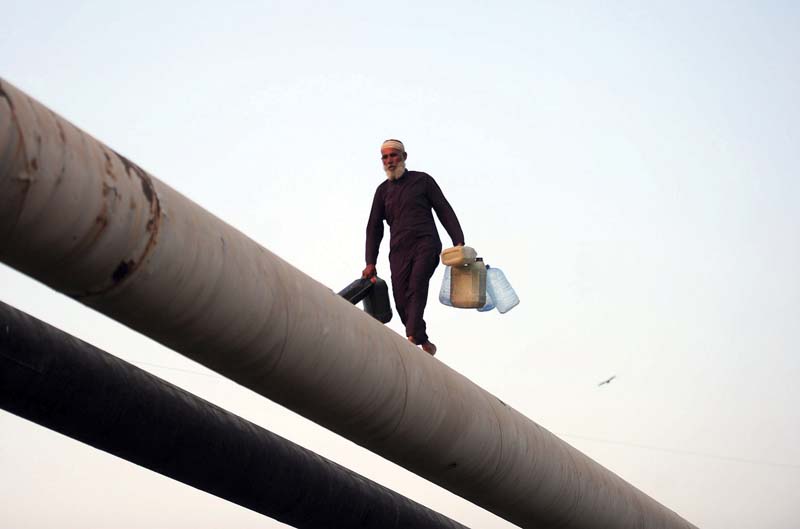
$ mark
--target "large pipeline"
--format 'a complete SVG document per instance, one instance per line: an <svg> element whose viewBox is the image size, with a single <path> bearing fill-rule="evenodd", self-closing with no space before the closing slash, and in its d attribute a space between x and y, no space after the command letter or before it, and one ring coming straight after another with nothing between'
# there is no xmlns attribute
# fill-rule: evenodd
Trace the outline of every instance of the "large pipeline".
<svg viewBox="0 0 800 529"><path fill-rule="evenodd" d="M595 529L670 529L694 526L444 364L431 357L309 277L6 82L0 80L0 260L247 387L524 528Z"/></svg>
<svg viewBox="0 0 800 529"><path fill-rule="evenodd" d="M468 529L462 525L357 474L28 315L0 302L0 408L124 459L300 529L360 528L365 529Z"/></svg>

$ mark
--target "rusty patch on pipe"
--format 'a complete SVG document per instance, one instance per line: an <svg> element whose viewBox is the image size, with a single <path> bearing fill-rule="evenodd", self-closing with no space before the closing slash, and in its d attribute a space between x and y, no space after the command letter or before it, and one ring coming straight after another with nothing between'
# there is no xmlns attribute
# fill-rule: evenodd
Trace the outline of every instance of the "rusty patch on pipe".
<svg viewBox="0 0 800 529"><path fill-rule="evenodd" d="M61 124L61 120L59 118L55 113L51 111L51 114L53 117L59 132L59 137L62 143L66 143L66 136L63 128Z"/></svg>
<svg viewBox="0 0 800 529"><path fill-rule="evenodd" d="M143 193L150 206L150 216L146 224L146 230L149 235L144 249L138 257L123 259L114 270L110 277L110 283L103 284L99 289L71 295L76 299L81 299L102 295L117 287L133 275L147 258L157 244L161 218L161 207L151 176L137 165L115 151L103 145L106 167L113 167L112 160L106 149L118 157L130 178L136 178L140 180ZM108 225L109 221L106 210L108 202L104 202L104 208L95 220L101 232ZM106 196L113 191L115 198L119 198L116 188L103 182L103 195ZM128 205L131 210L136 208L136 201L132 196ZM106 172L111 175L107 168Z"/></svg>
<svg viewBox="0 0 800 529"><path fill-rule="evenodd" d="M101 212L95 219L95 223L100 226L99 230L102 232L108 224L108 218L104 207L104 211Z"/></svg>
<svg viewBox="0 0 800 529"><path fill-rule="evenodd" d="M119 199L119 194L116 187L114 186L109 185L105 182L103 182L102 185L103 189L102 194L105 198L106 197L111 193L113 192L115 199Z"/></svg>
<svg viewBox="0 0 800 529"><path fill-rule="evenodd" d="M116 180L117 178L113 171L113 167L112 160L107 151L103 150L105 161L105 173L113 179L111 180Z"/></svg>
<svg viewBox="0 0 800 529"><path fill-rule="evenodd" d="M151 176L139 166L117 152L112 150L124 166L127 174L139 178L143 193L150 205L150 217L147 222L146 229L150 236L144 250L137 260L130 259L121 263L112 275L112 288L131 276L146 259L158 242L158 235L161 219L161 209ZM130 206L136 206L133 201Z"/></svg>
<svg viewBox="0 0 800 529"><path fill-rule="evenodd" d="M63 144L66 144L66 136L64 130L62 126L60 117L56 113L49 109L47 109L50 113L52 119L56 126L58 130L59 138ZM64 175L66 174L67 165L66 146L65 147L65 152L61 158L61 169L55 180L56 186L60 185L62 183Z"/></svg>
<svg viewBox="0 0 800 529"><path fill-rule="evenodd" d="M19 140L16 151L14 154L13 158L18 159L21 157L24 163L26 173L29 167L29 162L26 154L27 150L25 146L25 139L19 121L14 104L7 92L3 89L2 82L0 82L0 97L6 100L11 112L12 121L15 123Z"/></svg>
<svg viewBox="0 0 800 529"><path fill-rule="evenodd" d="M130 260L121 262L112 275L112 279L115 284L121 282L124 278L128 276L136 266L136 263L132 260Z"/></svg>
<svg viewBox="0 0 800 529"><path fill-rule="evenodd" d="M16 111L14 103L12 99L3 87L4 82L0 78L0 98L5 99L9 107L12 122L15 124L18 138L17 146L15 151L11 158L11 162L9 166L15 166L17 162L21 160L24 168L23 173L28 174L30 168L25 140ZM24 204L32 183L29 178L17 178L17 182L20 183L21 191L18 205L17 218L15 221L15 226L22 212Z"/></svg>
<svg viewBox="0 0 800 529"><path fill-rule="evenodd" d="M151 205L151 211L160 213L160 207L153 184L152 180L149 174L136 164L112 150L119 158L125 167L126 171L129 175L132 173L140 179L143 192L146 198Z"/></svg>
<svg viewBox="0 0 800 529"><path fill-rule="evenodd" d="M95 245L109 224L109 216L108 212L109 206L108 201L104 200L100 211L96 216L93 225L87 234L81 239L80 243L76 245L76 248L81 249L89 248ZM110 188L103 182L103 194L104 198L108 194L108 190L114 188Z"/></svg>

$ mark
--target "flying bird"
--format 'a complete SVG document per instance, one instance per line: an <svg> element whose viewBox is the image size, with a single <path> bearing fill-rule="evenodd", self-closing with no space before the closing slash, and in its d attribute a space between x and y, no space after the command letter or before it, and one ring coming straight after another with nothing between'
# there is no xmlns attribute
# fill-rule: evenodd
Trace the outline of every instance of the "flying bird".
<svg viewBox="0 0 800 529"><path fill-rule="evenodd" d="M609 384L612 380L616 378L616 375L612 375L611 377L599 383L598 386L603 386L601 385Z"/></svg>

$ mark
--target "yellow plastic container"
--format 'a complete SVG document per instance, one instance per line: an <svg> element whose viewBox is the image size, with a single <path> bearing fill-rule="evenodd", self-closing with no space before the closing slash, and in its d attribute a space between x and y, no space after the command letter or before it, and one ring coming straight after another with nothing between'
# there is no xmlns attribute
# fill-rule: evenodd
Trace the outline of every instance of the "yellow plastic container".
<svg viewBox="0 0 800 529"><path fill-rule="evenodd" d="M446 266L457 267L472 263L474 263L477 257L476 252L473 248L466 246L457 246L444 250L441 254L441 258L442 264Z"/></svg>
<svg viewBox="0 0 800 529"><path fill-rule="evenodd" d="M484 264L481 258L477 258L474 262L460 266L452 266L451 271L450 300L453 307L462 308L480 308L484 306L486 302L486 282L487 272Z"/></svg>

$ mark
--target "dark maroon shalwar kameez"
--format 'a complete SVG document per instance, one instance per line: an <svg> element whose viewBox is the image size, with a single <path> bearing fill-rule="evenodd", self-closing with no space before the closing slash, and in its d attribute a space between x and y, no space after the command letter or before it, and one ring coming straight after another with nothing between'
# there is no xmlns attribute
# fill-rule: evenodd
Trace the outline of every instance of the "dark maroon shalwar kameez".
<svg viewBox="0 0 800 529"><path fill-rule="evenodd" d="M464 244L464 236L456 215L433 178L424 172L407 171L399 178L382 182L376 190L366 230L366 264L375 264L384 231L383 224L384 219L390 227L390 263L392 288L397 311L406 328L406 336L412 336L417 344L429 342L423 317L427 301L429 282L439 261L442 246L432 214L433 210L452 239L453 245Z"/></svg>

